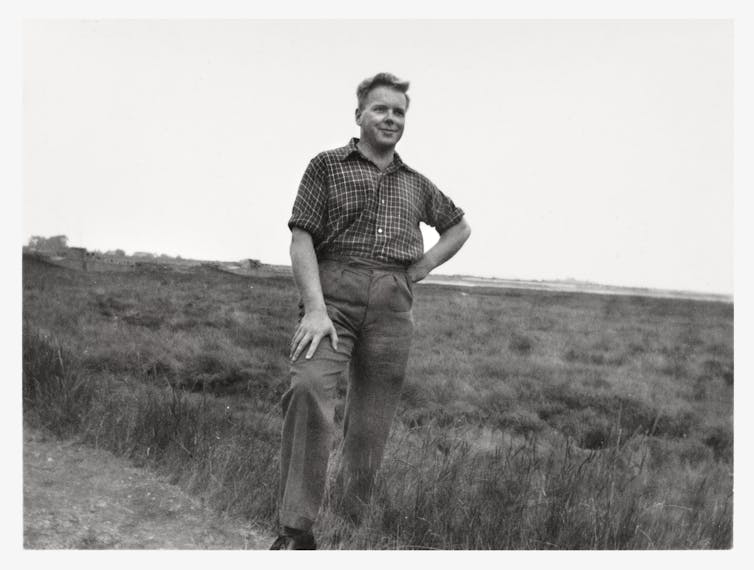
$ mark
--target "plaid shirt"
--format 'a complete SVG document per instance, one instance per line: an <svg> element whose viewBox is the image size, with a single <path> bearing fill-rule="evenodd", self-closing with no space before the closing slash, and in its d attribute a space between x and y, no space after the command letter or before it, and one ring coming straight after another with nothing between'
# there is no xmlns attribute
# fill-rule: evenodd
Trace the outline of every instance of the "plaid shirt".
<svg viewBox="0 0 754 570"><path fill-rule="evenodd" d="M356 146L358 139L353 138L347 146L323 152L311 160L300 184L288 224L289 228L298 227L308 232L312 236L318 260L330 255L356 257L407 265L422 257L424 249L419 223L424 222L441 233L460 221L464 213L428 179L403 163L397 152L387 170L382 171L362 154Z"/></svg>

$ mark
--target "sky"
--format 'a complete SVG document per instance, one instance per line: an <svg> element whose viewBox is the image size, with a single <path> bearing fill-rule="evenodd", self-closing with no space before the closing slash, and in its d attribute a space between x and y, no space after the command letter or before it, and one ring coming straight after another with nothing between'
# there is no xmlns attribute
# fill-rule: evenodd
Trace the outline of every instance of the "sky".
<svg viewBox="0 0 754 570"><path fill-rule="evenodd" d="M430 178L465 211L473 235L458 255L435 272L518 279L578 279L606 284L733 294L733 171L733 23L729 20L286 20L73 20L27 20L23 33L23 236L65 234L70 245L102 250L146 251L199 259L234 260L253 258L272 264L289 264L287 222L298 184L309 160L321 150L341 146L359 133L353 117L356 84L378 71L389 71L412 82L405 133L397 149L404 161ZM426 248L438 239L435 230L424 228Z"/></svg>

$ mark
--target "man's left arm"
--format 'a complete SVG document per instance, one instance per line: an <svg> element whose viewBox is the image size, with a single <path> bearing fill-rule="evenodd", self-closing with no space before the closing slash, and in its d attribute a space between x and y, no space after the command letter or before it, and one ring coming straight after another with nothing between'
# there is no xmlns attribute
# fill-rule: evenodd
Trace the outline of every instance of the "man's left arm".
<svg viewBox="0 0 754 570"><path fill-rule="evenodd" d="M423 255L421 259L411 265L407 270L409 277L413 282L417 282L423 279L434 269L454 256L460 249L469 237L471 233L471 227L463 216L460 221L444 231L440 236L438 242Z"/></svg>

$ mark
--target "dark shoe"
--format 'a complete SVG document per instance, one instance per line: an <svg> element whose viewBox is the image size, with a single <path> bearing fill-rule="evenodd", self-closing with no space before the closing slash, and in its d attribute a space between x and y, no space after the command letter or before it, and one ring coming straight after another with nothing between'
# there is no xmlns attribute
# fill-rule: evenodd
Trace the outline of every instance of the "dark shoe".
<svg viewBox="0 0 754 570"><path fill-rule="evenodd" d="M313 534L307 531L292 531L288 529L285 529L285 534L281 534L275 541L270 548L270 550L316 550L316 545Z"/></svg>

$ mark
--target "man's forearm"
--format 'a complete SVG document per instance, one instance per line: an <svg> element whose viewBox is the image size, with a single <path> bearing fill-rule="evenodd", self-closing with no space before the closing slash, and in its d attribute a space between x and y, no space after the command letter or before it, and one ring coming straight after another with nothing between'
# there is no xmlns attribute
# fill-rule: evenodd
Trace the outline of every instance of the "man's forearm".
<svg viewBox="0 0 754 570"><path fill-rule="evenodd" d="M338 337L336 329L328 315L322 291L319 275L319 269L311 235L305 231L294 227L292 233L290 252L294 277L304 305L304 314L298 326L291 342L291 350L290 357L293 362L308 347L304 357L308 359L313 356L320 342L325 337L329 335L333 350L338 351Z"/></svg>
<svg viewBox="0 0 754 570"><path fill-rule="evenodd" d="M292 231L292 239L290 249L290 254L294 278L302 298L306 313L315 310L326 310L319 275L319 270L316 255L310 234L300 229L294 227Z"/></svg>
<svg viewBox="0 0 754 570"><path fill-rule="evenodd" d="M437 243L424 254L422 258L409 267L409 274L414 281L419 281L425 277L434 269L451 258L459 251L470 235L471 229L465 218L462 218L459 222L441 234Z"/></svg>

